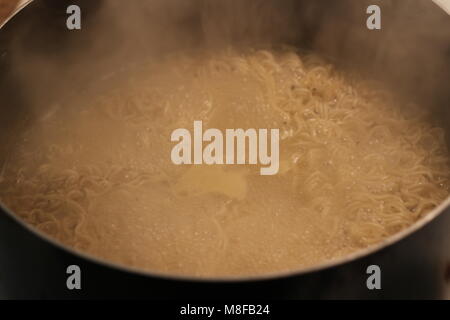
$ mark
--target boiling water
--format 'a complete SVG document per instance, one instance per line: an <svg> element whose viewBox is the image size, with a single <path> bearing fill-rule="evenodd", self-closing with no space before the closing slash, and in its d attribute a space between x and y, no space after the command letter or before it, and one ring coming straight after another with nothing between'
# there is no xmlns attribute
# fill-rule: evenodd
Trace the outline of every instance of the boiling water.
<svg viewBox="0 0 450 320"><path fill-rule="evenodd" d="M51 107L26 130L7 164L0 187L0 200L27 222L69 246L121 264L164 273L208 276L253 275L297 269L338 258L376 243L414 223L448 197L450 181L449 158L442 129L432 125L422 108L404 105L378 87L345 77L315 56L300 56L291 50L269 51L248 50L244 52L231 50L221 53L189 53L168 57L164 61L143 66L143 71L121 81L119 86L104 93L100 96L76 99L74 103ZM195 120L202 120L205 128L229 129L234 128L280 129L280 168L277 175L261 176L257 167L246 165L176 166L170 156L174 143L170 141L171 132L178 128L190 128Z"/></svg>

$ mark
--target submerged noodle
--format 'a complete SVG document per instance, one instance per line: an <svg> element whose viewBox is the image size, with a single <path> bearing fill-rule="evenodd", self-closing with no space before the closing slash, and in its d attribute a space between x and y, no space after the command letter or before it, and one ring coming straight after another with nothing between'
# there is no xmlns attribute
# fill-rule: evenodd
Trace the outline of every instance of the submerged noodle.
<svg viewBox="0 0 450 320"><path fill-rule="evenodd" d="M392 95L373 84L364 84L342 74L316 56L301 56L291 50L238 52L230 50L219 54L202 53L177 55L144 67L144 72L133 75L122 85L92 100L79 102L86 107L60 110L44 122L37 122L24 134L24 142L17 147L0 178L0 200L27 222L60 241L76 248L116 262L155 271L204 276L260 274L295 269L334 259L377 243L414 223L448 197L450 182L449 157L443 130L431 124L428 115L416 107L404 105ZM206 128L279 128L281 137L280 172L275 176L260 177L256 168L249 166L202 168L195 170L188 166L174 166L170 161L170 133L177 128L191 128L193 120L202 120ZM226 186L235 183L232 192Z"/></svg>

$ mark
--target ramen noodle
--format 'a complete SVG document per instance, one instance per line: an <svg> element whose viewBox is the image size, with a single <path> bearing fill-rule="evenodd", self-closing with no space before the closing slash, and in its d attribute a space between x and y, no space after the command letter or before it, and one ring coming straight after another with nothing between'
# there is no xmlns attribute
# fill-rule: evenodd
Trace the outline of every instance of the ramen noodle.
<svg viewBox="0 0 450 320"><path fill-rule="evenodd" d="M144 65L101 96L75 99L74 103L50 107L44 115L29 126L6 164L0 184L0 200L26 222L66 245L116 263L155 272L196 276L247 276L295 270L333 260L373 245L413 224L448 198L450 183L449 157L443 130L435 125L421 108L404 103L375 84L370 84L343 74L316 56L299 54L289 49L268 51L260 50L230 50L218 53L183 53ZM171 161L171 132L178 128L192 128L192 122L202 120L204 128L260 128L280 130L280 168L277 175L261 176L257 167L246 165L224 165L176 166Z"/></svg>

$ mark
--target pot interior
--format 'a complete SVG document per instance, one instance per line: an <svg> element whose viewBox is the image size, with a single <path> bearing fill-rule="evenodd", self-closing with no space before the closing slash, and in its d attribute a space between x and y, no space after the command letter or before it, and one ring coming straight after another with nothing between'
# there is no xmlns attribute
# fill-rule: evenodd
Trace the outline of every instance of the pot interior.
<svg viewBox="0 0 450 320"><path fill-rule="evenodd" d="M0 124L0 169L24 138L23 133L67 101L85 102L113 88L139 70L150 60L159 61L162 57L179 52L190 52L203 49L224 52L231 47L246 48L269 48L292 47L301 52L317 54L341 72L355 74L363 79L377 81L396 96L428 110L434 124L445 130L446 142L450 148L450 92L447 87L450 80L450 17L433 3L428 1L416 1L414 5L392 1L343 0L332 4L324 0L243 1L235 0L217 1L213 4L200 0L190 2L173 0L167 1L135 1L126 4L122 1L109 0L105 1L69 1L80 5L83 15L81 30L68 31L66 27L68 1L47 1L33 2L8 23L0 32L0 90L2 98ZM382 14L382 30L369 30L366 26L366 7L374 4L380 5ZM67 107L76 108L77 103L69 103Z"/></svg>

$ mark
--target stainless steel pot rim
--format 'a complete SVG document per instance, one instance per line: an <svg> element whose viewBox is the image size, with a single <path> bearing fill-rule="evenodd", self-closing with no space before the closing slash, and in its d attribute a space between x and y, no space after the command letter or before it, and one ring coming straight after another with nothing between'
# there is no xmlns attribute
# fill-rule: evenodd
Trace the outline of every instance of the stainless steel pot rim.
<svg viewBox="0 0 450 320"><path fill-rule="evenodd" d="M4 20L5 21L0 22L0 29L4 27L14 16L24 8L34 1L35 0L21 0L21 1L14 11L10 14L11 15Z"/></svg>
<svg viewBox="0 0 450 320"><path fill-rule="evenodd" d="M282 278L286 278L313 273L340 266L371 255L404 239L423 228L442 214L449 214L450 210L450 195L444 202L414 224L377 244L337 259L332 260L316 265L296 270L269 273L260 275L250 276L222 276L218 277L178 275L141 269L112 262L102 258L91 255L91 254L79 251L59 242L24 222L8 208L0 202L0 209L10 216L13 220L25 229L50 244L59 249L95 264L101 265L108 268L127 273L132 273L140 276L157 278L175 281L202 282L206 283L213 282L223 282L227 283L236 282L246 282L266 280L276 280ZM11 14L3 24L0 24L0 30L17 14L35 0L26 0ZM450 0L433 1L437 4L440 3L440 7L447 5L444 10L448 9L450 14Z"/></svg>

